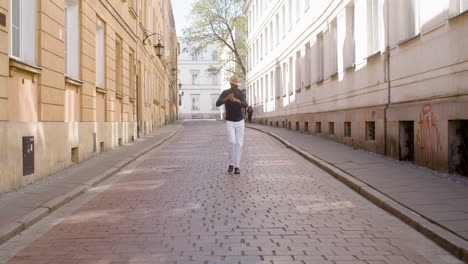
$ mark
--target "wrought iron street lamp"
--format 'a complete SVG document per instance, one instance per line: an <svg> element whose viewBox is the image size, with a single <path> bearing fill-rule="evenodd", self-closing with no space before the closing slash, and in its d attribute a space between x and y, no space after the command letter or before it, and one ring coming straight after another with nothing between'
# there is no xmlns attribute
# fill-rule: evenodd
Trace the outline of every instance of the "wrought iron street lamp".
<svg viewBox="0 0 468 264"><path fill-rule="evenodd" d="M164 45L161 42L161 34L157 33L153 33L149 34L146 32L145 31L146 36L144 40L143 39L143 44L146 45L146 40L147 40L152 36L157 35L158 37L158 43L153 46L156 52L156 55L159 57L163 56L164 49Z"/></svg>

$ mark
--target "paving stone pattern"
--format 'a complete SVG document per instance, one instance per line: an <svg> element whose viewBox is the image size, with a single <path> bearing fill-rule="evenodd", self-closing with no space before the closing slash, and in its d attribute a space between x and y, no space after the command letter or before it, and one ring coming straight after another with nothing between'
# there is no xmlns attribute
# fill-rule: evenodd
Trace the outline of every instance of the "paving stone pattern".
<svg viewBox="0 0 468 264"><path fill-rule="evenodd" d="M250 125L276 134L317 157L343 170L395 200L436 223L464 239L468 241L468 178L461 176L433 171L429 169L415 166L407 162L402 162L383 156L357 149L320 137L281 128L249 124Z"/></svg>
<svg viewBox="0 0 468 264"><path fill-rule="evenodd" d="M17 254L9 263L70 263L235 263L317 263L461 263L431 241L363 198L335 179L286 148L273 138L262 133L247 129L245 141L241 175L226 174L227 141L224 123L212 121L185 122L183 129L176 137L146 159L131 173L100 194Z"/></svg>

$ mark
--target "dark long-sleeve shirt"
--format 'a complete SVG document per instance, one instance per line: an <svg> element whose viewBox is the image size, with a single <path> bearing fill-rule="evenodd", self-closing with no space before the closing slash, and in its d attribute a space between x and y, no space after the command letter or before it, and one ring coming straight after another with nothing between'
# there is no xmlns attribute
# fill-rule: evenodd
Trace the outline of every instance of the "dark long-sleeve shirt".
<svg viewBox="0 0 468 264"><path fill-rule="evenodd" d="M234 91L231 89L227 89L222 92L218 99L216 103L217 108L218 107L224 104L225 104L226 114L226 120L236 122L240 121L244 119L244 115L242 111L242 107L247 107L248 105L246 101L245 95L242 91L238 89L234 89ZM237 103L229 101L223 102L223 101L231 92L232 94L233 92L234 98L238 99L241 103Z"/></svg>

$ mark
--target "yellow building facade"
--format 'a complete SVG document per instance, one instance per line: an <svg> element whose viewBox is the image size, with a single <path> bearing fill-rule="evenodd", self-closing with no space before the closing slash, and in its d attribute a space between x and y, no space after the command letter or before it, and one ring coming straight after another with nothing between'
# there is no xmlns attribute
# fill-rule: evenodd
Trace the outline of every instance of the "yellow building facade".
<svg viewBox="0 0 468 264"><path fill-rule="evenodd" d="M0 193L17 189L50 175L75 163L95 156L102 152L135 140L139 135L143 135L175 120L177 111L177 64L178 46L170 0L151 1L144 0L1 0L0 5L0 150Z"/></svg>

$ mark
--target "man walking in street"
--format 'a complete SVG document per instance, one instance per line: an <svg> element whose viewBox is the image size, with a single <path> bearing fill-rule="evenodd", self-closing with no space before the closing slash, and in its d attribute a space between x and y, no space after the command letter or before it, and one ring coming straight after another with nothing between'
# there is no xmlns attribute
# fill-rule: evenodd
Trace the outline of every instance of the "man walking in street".
<svg viewBox="0 0 468 264"><path fill-rule="evenodd" d="M228 172L234 172L236 174L240 174L240 163L241 153L244 137L244 116L241 108L249 106L248 105L245 98L245 94L237 88L240 84L239 78L236 76L230 77L230 81L231 88L223 91L217 101L216 106L218 107L224 104L226 111L226 123L229 141L231 149L230 152L230 163L228 168Z"/></svg>
<svg viewBox="0 0 468 264"><path fill-rule="evenodd" d="M253 112L253 108L250 106L248 106L247 111L247 112L249 123L251 123L252 119Z"/></svg>

